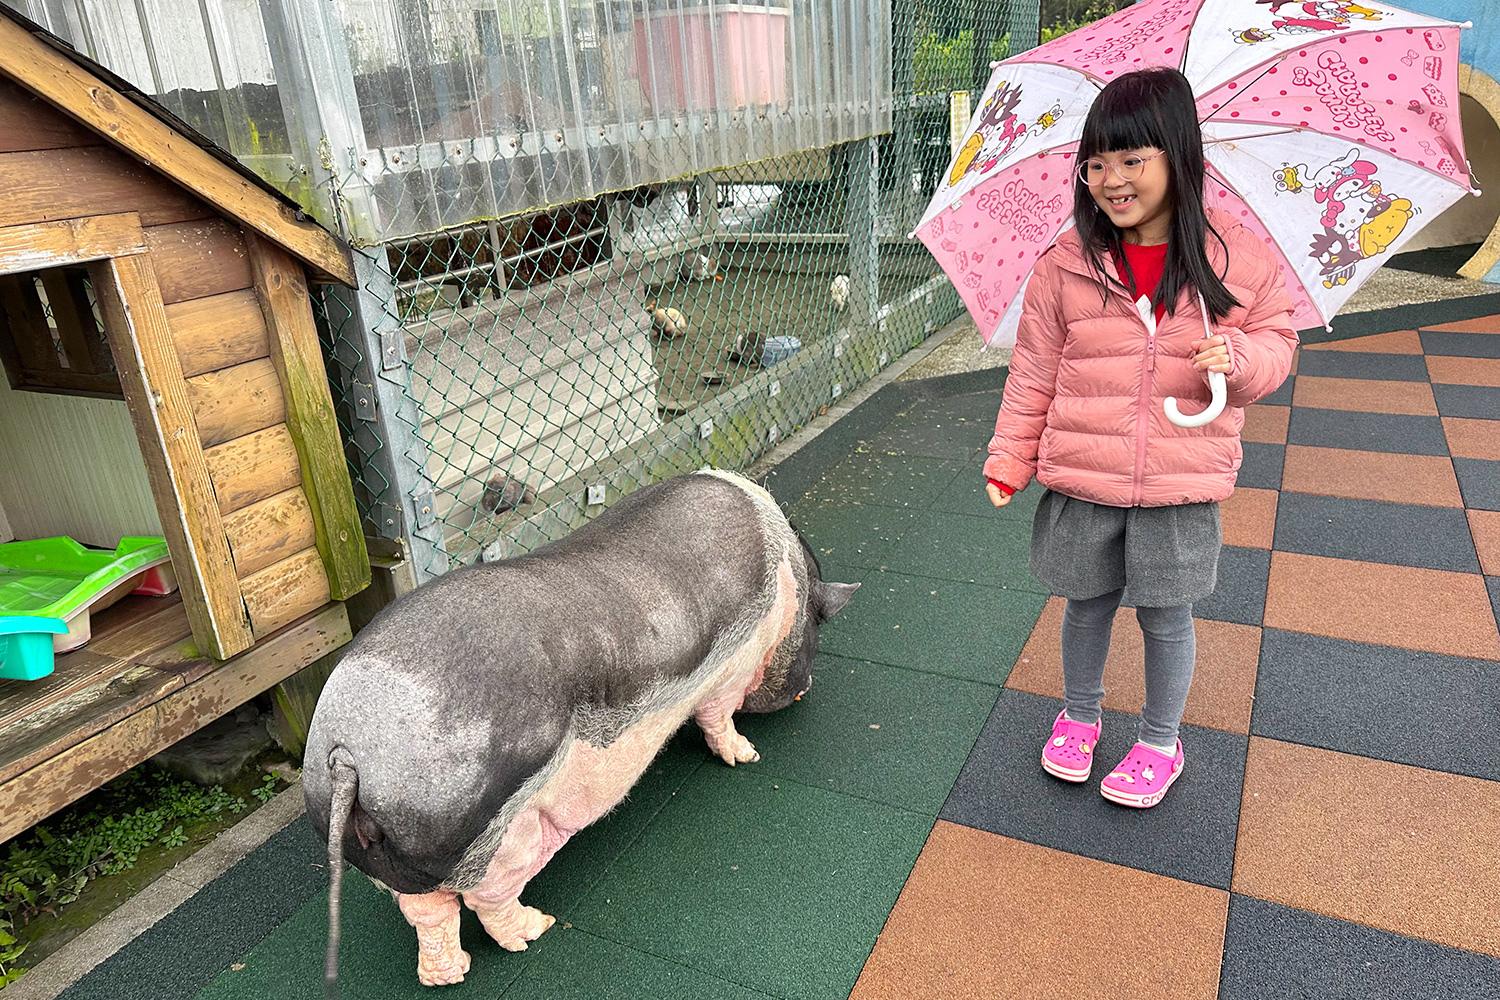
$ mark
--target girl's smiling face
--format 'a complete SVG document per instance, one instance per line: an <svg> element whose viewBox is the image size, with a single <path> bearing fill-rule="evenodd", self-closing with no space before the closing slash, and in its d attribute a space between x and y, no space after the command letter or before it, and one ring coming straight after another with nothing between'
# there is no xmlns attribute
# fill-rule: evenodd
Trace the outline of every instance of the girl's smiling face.
<svg viewBox="0 0 1500 1000"><path fill-rule="evenodd" d="M1151 146L1101 153L1094 158L1107 164L1102 183L1089 185L1089 192L1097 205L1115 225L1123 231L1127 242L1151 245L1168 242L1171 221L1170 184L1167 160L1162 150ZM1139 166L1140 175L1132 180L1124 180L1119 171Z"/></svg>

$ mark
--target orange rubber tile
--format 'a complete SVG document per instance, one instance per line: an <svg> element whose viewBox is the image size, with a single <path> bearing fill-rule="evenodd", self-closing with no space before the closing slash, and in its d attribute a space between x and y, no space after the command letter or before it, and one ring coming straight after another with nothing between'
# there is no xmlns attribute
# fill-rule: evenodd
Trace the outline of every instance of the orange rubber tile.
<svg viewBox="0 0 1500 1000"><path fill-rule="evenodd" d="M1500 956L1500 809L1500 783L1254 737L1250 739L1233 882L1235 892L1450 946Z"/></svg>
<svg viewBox="0 0 1500 1000"><path fill-rule="evenodd" d="M850 1000L965 1000L1024 997L1028 1000L1073 1000L1080 996L1116 1000L1212 1000L1217 996L1229 897L1227 892L1057 851L940 820L935 826L851 994ZM1141 920L1142 902L1148 900L1150 920Z"/></svg>
<svg viewBox="0 0 1500 1000"><path fill-rule="evenodd" d="M1243 441L1277 444L1286 444L1291 407L1256 404L1245 409L1245 418L1241 436Z"/></svg>
<svg viewBox="0 0 1500 1000"><path fill-rule="evenodd" d="M1228 499L1219 504L1224 545L1252 548L1269 549L1273 546L1275 524L1279 495L1277 490L1238 487Z"/></svg>
<svg viewBox="0 0 1500 1000"><path fill-rule="evenodd" d="M1293 402L1297 406L1346 411L1427 416L1438 416L1438 411L1430 384L1417 382L1351 379L1307 376L1298 378L1294 387Z"/></svg>
<svg viewBox="0 0 1500 1000"><path fill-rule="evenodd" d="M1272 553L1263 626L1354 641L1479 659L1500 660L1500 634L1482 575L1363 562L1276 551Z"/></svg>
<svg viewBox="0 0 1500 1000"><path fill-rule="evenodd" d="M1492 387L1500 387L1500 359L1439 356L1426 356L1430 380L1435 383L1456 384Z"/></svg>
<svg viewBox="0 0 1500 1000"><path fill-rule="evenodd" d="M1296 445L1287 445L1285 455L1281 488L1285 491L1358 499L1377 500L1434 506L1463 507L1463 501L1451 460L1445 456L1420 456Z"/></svg>
<svg viewBox="0 0 1500 1000"><path fill-rule="evenodd" d="M1422 328L1426 330L1449 332L1480 333L1489 333L1500 334L1500 315L1479 318Z"/></svg>
<svg viewBox="0 0 1500 1000"><path fill-rule="evenodd" d="M1413 355L1419 355L1424 352L1417 331L1396 331L1391 332L1319 344L1302 345L1304 350L1324 351L1345 351Z"/></svg>
<svg viewBox="0 0 1500 1000"><path fill-rule="evenodd" d="M1448 417L1443 417L1442 421L1450 453L1454 457L1493 460L1500 460L1500 420Z"/></svg>
<svg viewBox="0 0 1500 1000"><path fill-rule="evenodd" d="M1470 509L1467 513L1482 572L1487 575L1500 576L1500 512Z"/></svg>
<svg viewBox="0 0 1500 1000"><path fill-rule="evenodd" d="M1238 733L1248 733L1260 650L1260 629L1252 626L1196 618L1197 662L1183 721L1188 724ZM1063 695L1060 637L1065 600L1055 596L1048 601L1007 680L1006 687L1060 699ZM1106 693L1103 706L1111 710L1138 715L1144 701L1144 642L1133 608L1121 607L1114 624L1104 678Z"/></svg>

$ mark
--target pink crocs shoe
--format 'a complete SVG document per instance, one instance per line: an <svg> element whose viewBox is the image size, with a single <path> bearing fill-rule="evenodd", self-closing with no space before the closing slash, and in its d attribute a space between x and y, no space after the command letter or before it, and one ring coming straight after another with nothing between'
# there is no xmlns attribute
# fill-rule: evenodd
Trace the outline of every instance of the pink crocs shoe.
<svg viewBox="0 0 1500 1000"><path fill-rule="evenodd" d="M1160 802L1168 789L1181 773L1185 760L1181 741L1177 740L1175 757L1170 757L1145 744L1137 742L1123 760L1101 781L1101 792L1106 799L1122 805L1139 808L1148 808Z"/></svg>
<svg viewBox="0 0 1500 1000"><path fill-rule="evenodd" d="M1102 729L1102 720L1092 725L1083 724L1067 719L1064 712L1060 712L1056 718L1051 736L1043 748L1042 763L1047 772L1065 781L1080 783L1086 781L1090 775L1094 751Z"/></svg>

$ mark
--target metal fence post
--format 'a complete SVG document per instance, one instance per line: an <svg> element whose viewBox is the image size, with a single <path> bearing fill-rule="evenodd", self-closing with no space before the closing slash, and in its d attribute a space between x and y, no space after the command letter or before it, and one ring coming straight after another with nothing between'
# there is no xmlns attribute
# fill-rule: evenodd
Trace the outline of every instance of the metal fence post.
<svg viewBox="0 0 1500 1000"><path fill-rule="evenodd" d="M383 488L368 488L370 503L369 517L376 536L405 544L417 584L446 569L446 558L441 551L441 522L435 517L434 486L427 474L428 449L417 432L421 416L408 388L410 375L403 328L391 311L396 305L396 288L380 247L376 258L357 251L352 254L358 289L331 285L326 295L342 303L350 318L335 334L335 369L347 383L341 387L350 407L355 445L372 468L358 470L358 477L364 484L377 479ZM369 440L369 446L361 446L361 438Z"/></svg>
<svg viewBox="0 0 1500 1000"><path fill-rule="evenodd" d="M848 191L846 201L846 218L849 237L849 272L851 281L850 322L855 329L863 329L875 324L879 306L880 265L878 227L879 197L878 150L876 137L857 141L849 145Z"/></svg>

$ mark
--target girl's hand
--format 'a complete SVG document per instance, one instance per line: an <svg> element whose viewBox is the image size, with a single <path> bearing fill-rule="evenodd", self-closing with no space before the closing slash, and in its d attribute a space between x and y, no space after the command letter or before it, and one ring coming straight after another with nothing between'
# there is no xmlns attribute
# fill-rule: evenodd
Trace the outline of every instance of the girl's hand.
<svg viewBox="0 0 1500 1000"><path fill-rule="evenodd" d="M1011 501L1012 497L1008 495L993 483L987 483L986 488L987 494L993 505L997 508L1003 507Z"/></svg>
<svg viewBox="0 0 1500 1000"><path fill-rule="evenodd" d="M1229 372L1231 368L1230 358L1224 335L1216 335L1206 340L1194 341L1191 345L1196 353L1193 359L1194 367L1201 371Z"/></svg>

